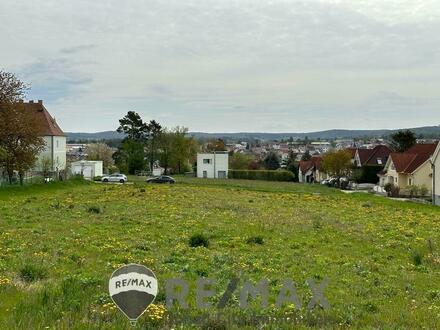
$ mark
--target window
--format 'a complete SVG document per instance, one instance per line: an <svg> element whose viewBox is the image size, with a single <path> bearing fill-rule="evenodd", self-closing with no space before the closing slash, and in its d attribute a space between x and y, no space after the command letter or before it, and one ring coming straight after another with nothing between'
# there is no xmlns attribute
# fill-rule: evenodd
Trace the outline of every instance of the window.
<svg viewBox="0 0 440 330"><path fill-rule="evenodd" d="M391 163L390 166L391 170L395 170L395 167L393 163Z"/></svg>
<svg viewBox="0 0 440 330"><path fill-rule="evenodd" d="M382 159L381 158L377 158L377 164L382 165L383 163L382 164Z"/></svg>
<svg viewBox="0 0 440 330"><path fill-rule="evenodd" d="M211 159L203 159L203 164L211 164Z"/></svg>

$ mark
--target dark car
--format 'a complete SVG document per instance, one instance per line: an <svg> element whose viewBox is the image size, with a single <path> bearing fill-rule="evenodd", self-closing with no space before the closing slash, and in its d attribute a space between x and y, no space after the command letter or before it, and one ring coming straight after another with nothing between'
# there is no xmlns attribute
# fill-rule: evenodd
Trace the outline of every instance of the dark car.
<svg viewBox="0 0 440 330"><path fill-rule="evenodd" d="M176 182L175 179L169 176L162 176L164 175L153 178L149 178L145 181L148 183L164 183L173 184Z"/></svg>

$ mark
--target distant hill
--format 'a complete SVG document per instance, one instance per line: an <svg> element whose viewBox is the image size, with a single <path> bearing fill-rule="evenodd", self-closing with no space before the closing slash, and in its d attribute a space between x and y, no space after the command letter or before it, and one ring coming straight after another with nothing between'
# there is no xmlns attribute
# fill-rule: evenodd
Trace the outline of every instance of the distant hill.
<svg viewBox="0 0 440 330"><path fill-rule="evenodd" d="M270 140L276 140L287 139L291 137L294 139L303 139L307 137L310 139L325 139L348 138L373 137L380 137L387 136L399 130L389 130L385 129L379 130L352 130L335 129L331 130L303 133L269 133L249 132L227 133L216 133L190 132L189 134L197 138L203 138L207 139L212 138L222 138L228 140L247 140L251 139ZM69 141L102 140L122 139L124 135L115 131L103 131L105 132L89 133L66 133ZM427 127L409 128L418 136L422 135L428 138L440 138L440 126L425 126Z"/></svg>
<svg viewBox="0 0 440 330"><path fill-rule="evenodd" d="M124 134L116 132L117 131L102 131L104 132L88 133L79 133L69 132L65 133L67 136L67 140L71 141L75 141L98 140L107 140L122 139L124 138Z"/></svg>

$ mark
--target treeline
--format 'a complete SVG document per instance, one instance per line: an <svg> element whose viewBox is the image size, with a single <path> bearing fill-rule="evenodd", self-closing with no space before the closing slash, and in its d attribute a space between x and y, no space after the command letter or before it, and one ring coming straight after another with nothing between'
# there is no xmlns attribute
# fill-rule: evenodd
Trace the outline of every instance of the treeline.
<svg viewBox="0 0 440 330"><path fill-rule="evenodd" d="M152 171L154 167L159 166L164 168L165 173L183 173L192 170L191 165L195 163L198 144L192 137L188 136L188 129L183 127L177 127L170 129L162 127L159 123L154 120L148 122L144 122L140 115L134 111L129 111L126 116L119 120L118 132L123 133L127 136L123 139L113 157L115 164L121 172L133 174L137 171Z"/></svg>

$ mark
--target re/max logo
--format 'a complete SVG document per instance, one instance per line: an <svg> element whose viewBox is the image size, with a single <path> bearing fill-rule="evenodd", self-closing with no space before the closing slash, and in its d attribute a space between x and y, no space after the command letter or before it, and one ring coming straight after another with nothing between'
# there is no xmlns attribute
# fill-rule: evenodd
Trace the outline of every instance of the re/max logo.
<svg viewBox="0 0 440 330"><path fill-rule="evenodd" d="M135 278L134 279L130 278L126 279L120 280L115 281L115 288L119 288L133 286L138 286L147 288L151 288L151 281Z"/></svg>
<svg viewBox="0 0 440 330"><path fill-rule="evenodd" d="M269 302L269 279L263 279L254 284L247 280L238 292L240 308L244 309L248 307L249 303L249 298L255 299L259 296L263 308L267 307ZM176 302L184 309L188 308L189 283L182 279L173 278L166 281L166 304L168 309L171 309ZM200 278L196 280L196 305L199 309L214 307L209 299L217 294L213 288L216 284L215 280L207 278ZM280 308L284 305L294 305L299 309L303 306L297 294L296 286L292 280L288 279L284 281L276 299L275 308ZM318 306L327 309L331 306L324 295L324 291L328 284L328 279L324 279L321 283L317 284L313 279L308 279L307 283L313 294L311 299L306 306L310 310ZM225 307L238 287L240 281L237 277L230 280L225 291L220 300L215 307L220 309Z"/></svg>

